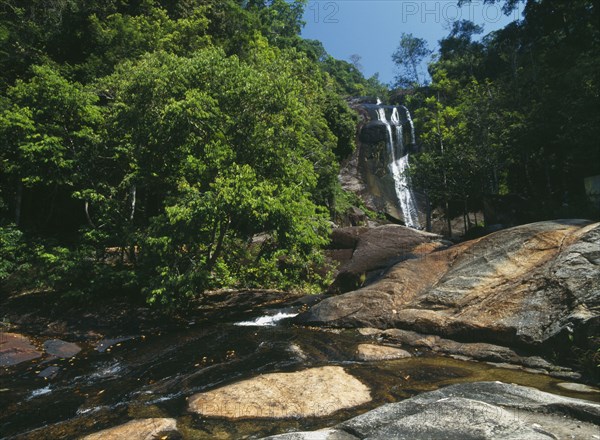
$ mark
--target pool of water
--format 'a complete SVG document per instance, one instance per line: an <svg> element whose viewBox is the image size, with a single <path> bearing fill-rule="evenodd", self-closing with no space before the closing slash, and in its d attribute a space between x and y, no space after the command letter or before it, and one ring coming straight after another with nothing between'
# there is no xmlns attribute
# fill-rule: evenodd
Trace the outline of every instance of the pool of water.
<svg viewBox="0 0 600 440"><path fill-rule="evenodd" d="M543 375L432 355L410 349L414 357L395 361L353 362L357 345L370 339L353 330L333 331L287 325L281 315L275 319L253 320L206 326L192 326L188 329L161 334L133 335L101 351L90 345L72 360L33 361L29 364L0 371L0 439L75 438L129 421L134 418L155 417L171 417L176 419L183 439L250 439L296 430L311 430L330 426L383 404L400 400L454 383L487 380L496 380L530 386L558 394L600 401L600 396L566 391L556 385L562 381ZM187 398L196 393L209 390L263 373L293 371L326 365L340 365L371 388L373 399L369 404L336 413L326 418L232 420L204 417L187 412ZM48 367L56 367L54 376L43 378L38 374Z"/></svg>

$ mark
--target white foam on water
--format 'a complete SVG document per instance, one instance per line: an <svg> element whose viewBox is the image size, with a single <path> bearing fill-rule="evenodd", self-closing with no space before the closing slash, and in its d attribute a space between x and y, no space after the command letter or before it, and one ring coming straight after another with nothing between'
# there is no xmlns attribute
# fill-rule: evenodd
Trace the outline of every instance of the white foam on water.
<svg viewBox="0 0 600 440"><path fill-rule="evenodd" d="M110 363L104 363L100 364L98 369L89 376L90 379L95 379L115 377L120 375L124 368L120 363L115 361Z"/></svg>
<svg viewBox="0 0 600 440"><path fill-rule="evenodd" d="M280 312L274 315L263 316L251 321L244 321L235 323L234 325L239 326L276 326L278 322L284 319L292 318L298 315L298 313L286 313Z"/></svg>
<svg viewBox="0 0 600 440"><path fill-rule="evenodd" d="M32 392L28 399L29 400L34 398L37 397L48 394L52 392L50 385L46 385L48 386L32 391Z"/></svg>
<svg viewBox="0 0 600 440"><path fill-rule="evenodd" d="M95 406L97 407L84 408L80 408L76 411L76 415L84 415L90 413L94 413L99 411L105 408L108 408L105 406Z"/></svg>

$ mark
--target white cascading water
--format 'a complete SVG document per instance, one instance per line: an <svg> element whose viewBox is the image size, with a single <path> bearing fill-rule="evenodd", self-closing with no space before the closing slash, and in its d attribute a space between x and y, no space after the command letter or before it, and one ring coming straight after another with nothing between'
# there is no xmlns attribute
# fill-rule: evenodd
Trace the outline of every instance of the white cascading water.
<svg viewBox="0 0 600 440"><path fill-rule="evenodd" d="M378 120L385 124L387 131L387 146L390 157L390 162L389 166L394 182L396 194L406 225L413 228L420 228L417 206L414 194L410 187L407 175L407 170L409 166L409 154L404 152L403 137L403 130L397 108L394 106L391 117L391 123L387 119L384 108L378 108L376 111ZM411 142L414 142L414 127L409 112L406 110L406 116L411 128ZM396 134L396 143L392 134L392 124L395 128Z"/></svg>

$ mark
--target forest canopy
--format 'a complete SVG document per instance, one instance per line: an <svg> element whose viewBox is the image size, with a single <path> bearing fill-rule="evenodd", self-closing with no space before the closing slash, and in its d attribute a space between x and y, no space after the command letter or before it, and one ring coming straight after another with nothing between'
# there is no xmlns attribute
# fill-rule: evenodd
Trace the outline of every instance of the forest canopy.
<svg viewBox="0 0 600 440"><path fill-rule="evenodd" d="M414 158L411 170L413 182L434 207L441 207L447 219L481 208L482 199L491 196L507 196L516 201L518 222L523 223L543 219L575 217L598 218L598 207L591 206L584 190L584 178L600 175L600 11L597 2L590 0L563 1L524 1L522 19L482 38L483 28L465 20L453 23L447 36L440 41L438 50L429 64L430 84L424 85L413 75L406 104L413 112L421 153ZM413 57L394 57L404 75L398 85L405 87L419 55L427 52L421 40L411 35L399 43L399 53L414 47L420 48ZM517 6L518 0L502 2L506 12Z"/></svg>
<svg viewBox="0 0 600 440"><path fill-rule="evenodd" d="M344 95L369 92L370 84L349 64L329 57L320 44L299 38L304 1L271 1L195 0L163 1L9 0L0 5L1 72L0 77L0 207L2 215L0 234L0 280L26 282L21 288L56 289L77 295L110 289L143 293L151 302L175 304L207 289L223 287L264 287L319 290L328 279L322 268L322 251L328 237L329 219L336 207L338 159L353 151L356 117L344 99Z"/></svg>

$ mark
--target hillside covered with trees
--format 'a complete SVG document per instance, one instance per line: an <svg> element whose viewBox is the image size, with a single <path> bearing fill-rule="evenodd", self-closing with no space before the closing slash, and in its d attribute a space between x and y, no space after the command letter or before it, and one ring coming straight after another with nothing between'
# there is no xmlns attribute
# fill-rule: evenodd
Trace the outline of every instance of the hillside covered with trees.
<svg viewBox="0 0 600 440"><path fill-rule="evenodd" d="M518 6L523 8L523 19L481 38L484 29L466 20L454 22L448 36L441 40L429 68L431 82L426 84L415 68L432 53L423 39L404 34L393 60L399 65L398 85L412 92L403 102L413 111L421 152L412 163L413 183L426 194L434 207L441 207L447 219L481 208L482 198L501 195L510 200L519 223L558 218L597 218L599 213L585 194L584 178L600 175L600 11L597 1L581 0L566 3L548 0L519 2L515 0L501 2L507 13Z"/></svg>
<svg viewBox="0 0 600 440"><path fill-rule="evenodd" d="M206 289L228 287L321 288L327 277L316 270L322 263L321 249L327 240L330 219L342 194L337 181L338 160L353 150L356 119L343 97L372 93L379 83L365 80L352 64L329 57L320 43L299 38L304 2L215 0L141 1L28 0L3 2L0 11L1 74L0 79L0 212L0 278L9 289L57 289L75 295L112 290L140 292L152 302L174 303Z"/></svg>

